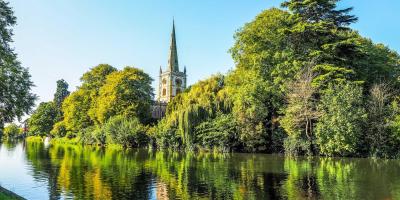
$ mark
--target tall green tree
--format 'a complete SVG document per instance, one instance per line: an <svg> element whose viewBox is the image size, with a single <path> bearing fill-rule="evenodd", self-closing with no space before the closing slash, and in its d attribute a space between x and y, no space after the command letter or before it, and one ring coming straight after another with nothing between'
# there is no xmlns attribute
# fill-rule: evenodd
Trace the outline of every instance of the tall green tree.
<svg viewBox="0 0 400 200"><path fill-rule="evenodd" d="M43 102L41 103L40 103L37 109L33 112L31 116L28 120L29 134L31 135L40 136L44 136L50 134L50 132L53 128L54 125L57 120L58 110L54 102Z"/></svg>
<svg viewBox="0 0 400 200"><path fill-rule="evenodd" d="M384 83L379 84L374 84L370 89L367 103L368 113L368 121L367 126L365 132L365 147L364 151L367 151L370 156L379 157L384 157L388 158L398 156L398 146L400 143L400 134L392 128L394 123L395 117L398 113L397 105L393 107L394 97L393 92L389 85Z"/></svg>
<svg viewBox="0 0 400 200"><path fill-rule="evenodd" d="M321 98L318 108L321 113L321 116L316 126L316 135L317 141L321 154L331 156L337 155L338 156L348 156L357 155L360 151L362 141L363 132L367 116L364 106L363 91L361 87L352 83L345 83L343 84L335 84L337 85L330 84Z"/></svg>
<svg viewBox="0 0 400 200"><path fill-rule="evenodd" d="M311 23L321 23L319 22L329 23L333 26L341 28L345 28L349 25L357 21L357 17L349 14L354 8L337 9L337 3L341 0L289 0L282 3L282 6L288 8L295 16L300 18L301 21L305 21Z"/></svg>
<svg viewBox="0 0 400 200"><path fill-rule="evenodd" d="M288 105L284 111L284 115L281 120L281 125L287 133L289 137L285 141L285 150L287 154L296 155L303 153L306 153L310 155L315 154L314 143L315 138L314 131L314 122L319 118L320 114L317 109L316 89L312 86L312 82L315 77L315 75L308 66L297 79L288 85L289 88L286 100Z"/></svg>
<svg viewBox="0 0 400 200"><path fill-rule="evenodd" d="M107 76L103 86L99 89L99 95L96 101L96 117L99 122L102 123L106 122L111 116L122 115L126 117L136 117L141 120L142 123L146 123L150 117L150 108L152 104L153 93L153 89L151 86L152 78L147 74L141 70L133 67L125 67L123 70L114 72Z"/></svg>
<svg viewBox="0 0 400 200"><path fill-rule="evenodd" d="M7 2L0 0L0 41L1 39L0 48L0 136L4 127L4 123L11 122L16 118L20 118L25 114L29 113L34 105L34 103L36 96L30 92L33 85L28 70L22 67L18 59L11 46L13 33L12 27L16 25L16 18L13 11Z"/></svg>
<svg viewBox="0 0 400 200"><path fill-rule="evenodd" d="M231 100L233 105L233 113L239 125L240 138L246 144L249 151L261 151L259 150L280 151L272 146L281 146L282 140L279 133L281 132L277 122L278 114L284 102L285 83L292 80L295 74L299 71L301 67L294 59L294 55L288 43L289 39L285 31L291 27L294 22L290 17L290 13L276 8L265 11L258 15L252 22L248 23L235 34L235 43L230 51L236 64L236 69L227 75L226 92Z"/></svg>
<svg viewBox="0 0 400 200"><path fill-rule="evenodd" d="M96 120L96 101L99 94L99 90L105 83L107 76L113 72L117 71L117 69L109 65L105 64L101 64L92 68L87 72L82 75L81 79L82 85L75 91L68 96L64 101L62 105L63 117L64 117L63 124L68 130L73 132L77 132L98 123Z"/></svg>
<svg viewBox="0 0 400 200"><path fill-rule="evenodd" d="M61 108L62 103L64 100L70 93L68 90L68 83L63 79L57 81L57 86L56 91L54 95L54 99L53 100L57 108Z"/></svg>

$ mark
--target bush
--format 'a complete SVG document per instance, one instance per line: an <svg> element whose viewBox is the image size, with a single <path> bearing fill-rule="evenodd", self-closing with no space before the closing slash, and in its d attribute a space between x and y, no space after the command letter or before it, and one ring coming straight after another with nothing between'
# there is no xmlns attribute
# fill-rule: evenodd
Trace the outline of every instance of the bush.
<svg viewBox="0 0 400 200"><path fill-rule="evenodd" d="M310 156L313 154L311 150L311 142L308 140L300 138L292 137L294 136L288 136L284 141L283 145L285 150L285 154L289 155L290 156L307 155Z"/></svg>
<svg viewBox="0 0 400 200"><path fill-rule="evenodd" d="M10 124L4 128L4 136L7 138L14 138L20 135L22 132L21 128L15 124L11 123L13 124Z"/></svg>
<svg viewBox="0 0 400 200"><path fill-rule="evenodd" d="M67 132L66 125L65 127L65 122L63 121L59 121L61 122L56 123L51 131L52 132L50 132L53 137L62 137L66 136Z"/></svg>
<svg viewBox="0 0 400 200"><path fill-rule="evenodd" d="M196 126L195 131L196 135L196 139L195 143L199 145L203 148L211 149L216 148L225 151L229 151L240 145L239 144L239 136L236 123L232 114L220 114L214 119L210 119Z"/></svg>
<svg viewBox="0 0 400 200"><path fill-rule="evenodd" d="M119 144L125 147L139 147L144 146L148 143L148 138L146 134L145 127L141 124L137 118L126 119L125 117L121 116L116 116L111 118L107 122L102 128L105 133L106 137L106 144ZM104 138L101 132L97 132L96 135L101 142Z"/></svg>
<svg viewBox="0 0 400 200"><path fill-rule="evenodd" d="M103 145L107 144L106 143L106 134L104 130L100 128L96 128L92 133L92 137L96 144Z"/></svg>
<svg viewBox="0 0 400 200"><path fill-rule="evenodd" d="M360 147L362 143L362 138L366 136L363 131L363 127L367 116L366 111L363 106L363 92L361 87L352 83L331 85L330 83L322 96L318 108L322 115L321 116L316 126L316 132L317 142L320 151L323 155L332 156L338 155L343 156L350 156L359 153Z"/></svg>

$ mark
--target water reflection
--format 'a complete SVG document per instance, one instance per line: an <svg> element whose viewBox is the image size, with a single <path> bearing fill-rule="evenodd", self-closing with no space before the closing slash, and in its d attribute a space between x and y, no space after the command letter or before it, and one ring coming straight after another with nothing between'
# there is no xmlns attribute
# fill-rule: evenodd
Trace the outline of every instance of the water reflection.
<svg viewBox="0 0 400 200"><path fill-rule="evenodd" d="M155 152L144 150L105 149L85 146L52 145L46 149L42 143L21 143L17 145L3 144L0 148L0 158L15 159L11 156L6 156L1 152L23 150L26 158L26 164L31 168L26 172L37 182L46 182L48 191L45 197L51 199L400 199L400 162L396 160L348 159L320 158L308 159L304 158L294 159L273 155L247 154L180 153L168 151L160 152ZM36 189L24 186L24 196L29 199L36 199L32 195ZM0 177L9 170L0 165ZM15 183L15 187L19 187L19 183Z"/></svg>

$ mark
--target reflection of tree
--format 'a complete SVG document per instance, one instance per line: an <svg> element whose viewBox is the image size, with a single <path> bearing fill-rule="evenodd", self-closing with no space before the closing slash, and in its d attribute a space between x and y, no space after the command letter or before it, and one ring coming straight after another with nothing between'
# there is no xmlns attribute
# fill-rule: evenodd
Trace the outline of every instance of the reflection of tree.
<svg viewBox="0 0 400 200"><path fill-rule="evenodd" d="M126 150L109 148L105 149L85 146L55 145L46 150L41 143L27 143L26 150L27 157L34 169L34 177L47 177L49 181L50 199L60 199L61 194L78 199L147 199L154 197L161 199L359 199L365 197L369 199L400 199L400 190L386 186L390 185L395 186L400 185L400 181L396 178L400 172L400 161L388 161L365 159L303 158L293 159L270 155L195 153L179 153L170 151L152 152L145 150Z"/></svg>

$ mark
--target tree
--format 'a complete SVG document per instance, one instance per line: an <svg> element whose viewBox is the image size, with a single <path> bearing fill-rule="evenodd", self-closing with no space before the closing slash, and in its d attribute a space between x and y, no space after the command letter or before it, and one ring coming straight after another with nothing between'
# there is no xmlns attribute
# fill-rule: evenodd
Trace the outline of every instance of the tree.
<svg viewBox="0 0 400 200"><path fill-rule="evenodd" d="M14 138L20 135L22 132L21 128L17 125L13 123L12 123L8 125L7 125L4 130L4 136L7 138ZM1 138L1 134L0 136Z"/></svg>
<svg viewBox="0 0 400 200"><path fill-rule="evenodd" d="M214 119L210 119L201 123L195 127L196 136L195 143L203 148L210 149L214 148L219 149L223 151L229 151L234 150L241 147L239 140L239 136L236 123L234 117L230 114L224 114L218 113Z"/></svg>
<svg viewBox="0 0 400 200"><path fill-rule="evenodd" d="M391 129L395 117L397 113L397 109L392 106L393 99L393 95L390 88L388 84L382 83L380 84L376 84L372 86L369 92L369 96L367 105L368 109L368 125L366 129L365 146L369 147L363 151L368 151L369 155L377 157L384 157L389 158L394 156L398 154L397 147L400 143L400 135Z"/></svg>
<svg viewBox="0 0 400 200"><path fill-rule="evenodd" d="M105 82L107 76L112 73L116 71L116 69L109 65L105 64L101 64L97 66L92 68L81 77L82 85L74 92L69 95L64 101L62 105L63 119L64 122L62 127L64 127L68 130L73 132L77 132L98 123L96 120L96 101L98 97L99 92L99 88L101 88Z"/></svg>
<svg viewBox="0 0 400 200"><path fill-rule="evenodd" d="M228 98L232 103L232 111L239 126L240 138L248 151L261 151L274 152L281 151L283 140L282 130L279 126L278 121L279 111L282 109L286 90L285 83L291 81L299 71L301 67L298 62L294 60L294 55L290 45L288 35L284 32L291 27L294 23L289 12L274 8L261 12L252 22L248 23L235 34L235 43L230 51L236 64L236 69L227 75L226 82L226 91Z"/></svg>
<svg viewBox="0 0 400 200"><path fill-rule="evenodd" d="M34 103L36 96L30 92L31 88L33 87L33 83L31 82L29 73L27 69L22 67L19 61L17 61L17 56L10 45L13 41L12 40L13 33L12 28L16 23L16 18L12 10L7 2L0 0L0 41L1 39L0 48L0 134L4 127L4 123L11 122L13 121L15 117L20 118L25 114L29 113L34 105Z"/></svg>
<svg viewBox="0 0 400 200"><path fill-rule="evenodd" d="M157 142L163 146L176 147L180 147L192 149L196 146L196 126L199 124L215 117L217 112L223 113L229 111L229 106L222 91L224 84L224 76L220 75L214 75L207 79L200 81L184 91L184 92L175 97L167 106L166 117L159 122L159 128L158 126L159 133L157 133L158 140L163 142ZM175 141L169 139L174 137Z"/></svg>
<svg viewBox="0 0 400 200"><path fill-rule="evenodd" d="M131 118L127 118L124 116L117 115L119 116L114 116L107 121L103 126L102 130L105 134L107 143L110 144L120 144L126 147L143 147L146 143L148 139L145 133L145 127L141 123L136 117Z"/></svg>
<svg viewBox="0 0 400 200"><path fill-rule="evenodd" d="M51 129L52 130L55 123L57 119L58 111L57 107L56 107L54 102L41 102L38 107L33 113L29 119L28 121L29 133L31 135L40 136L44 136L50 134Z"/></svg>
<svg viewBox="0 0 400 200"><path fill-rule="evenodd" d="M63 103L64 99L71 93L68 90L68 83L64 80L62 79L57 81L57 85L56 92L55 92L53 101L54 101L56 107L60 109L61 109L62 101Z"/></svg>
<svg viewBox="0 0 400 200"><path fill-rule="evenodd" d="M282 6L288 8L293 14L298 16L302 20L300 21L305 21L311 23L316 23L323 22L330 23L334 26L342 28L346 28L349 25L357 21L357 17L353 15L347 14L353 10L353 8L347 8L340 10L336 10L338 0L289 0L282 3Z"/></svg>
<svg viewBox="0 0 400 200"><path fill-rule="evenodd" d="M78 132L78 131L88 127L94 125L94 123L88 114L92 101L89 91L83 89L79 89L72 93L65 99L62 105L63 119L65 127L70 131L74 132Z"/></svg>
<svg viewBox="0 0 400 200"><path fill-rule="evenodd" d="M329 84L327 89L322 96L317 109L322 113L316 126L316 138L321 154L331 156L337 155L342 156L346 156L357 155L360 151L360 146L362 143L362 137L363 129L367 115L364 108L363 95L363 91L361 87L353 83L344 83L340 84Z"/></svg>
<svg viewBox="0 0 400 200"><path fill-rule="evenodd" d="M300 77L289 85L289 90L287 96L287 107L284 111L284 116L280 121L282 126L289 136L285 142L285 149L287 154L296 155L300 153L315 154L315 151L313 145L315 138L313 131L313 123L320 115L316 108L317 100L315 97L316 93L316 89L311 85L316 75L312 72L310 67L305 68Z"/></svg>
<svg viewBox="0 0 400 200"><path fill-rule="evenodd" d="M127 117L136 117L143 123L149 122L150 114L150 106L152 105L153 91L151 86L152 78L141 70L133 67L125 67L123 70L114 72L107 76L107 78L104 84L99 91L99 96L96 101L96 118L101 124L104 123L113 116L120 115Z"/></svg>
<svg viewBox="0 0 400 200"><path fill-rule="evenodd" d="M81 88L88 90L93 90L98 92L98 89L102 86L103 86L106 80L106 77L110 74L116 71L117 71L117 69L107 64L100 64L90 69L88 72L84 73L80 80L81 80L82 84Z"/></svg>

